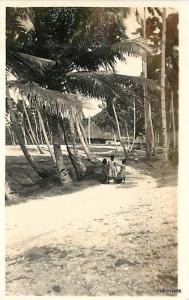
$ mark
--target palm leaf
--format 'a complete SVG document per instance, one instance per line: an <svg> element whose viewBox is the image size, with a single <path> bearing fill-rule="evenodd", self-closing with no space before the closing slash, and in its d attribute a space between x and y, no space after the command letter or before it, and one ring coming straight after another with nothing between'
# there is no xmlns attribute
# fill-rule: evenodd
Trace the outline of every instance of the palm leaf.
<svg viewBox="0 0 189 300"><path fill-rule="evenodd" d="M122 53L125 53L130 56L136 56L134 57L140 56L144 56L147 54L153 55L155 50L154 49L151 45L149 45L140 39L135 39L129 40L125 39L112 45L112 49L114 50L118 50Z"/></svg>
<svg viewBox="0 0 189 300"><path fill-rule="evenodd" d="M16 83L12 81L7 83L7 98L11 97L16 103L20 100L24 100L27 105L38 106L44 109L49 113L54 114L61 115L64 117L69 117L72 113L72 108L75 108L78 113L82 116L82 106L80 102L75 94L64 94L54 90L45 89L41 87L35 83L31 82L27 84L20 83L16 82Z"/></svg>
<svg viewBox="0 0 189 300"><path fill-rule="evenodd" d="M6 63L8 71L19 77L23 77L29 80L39 79L40 78L44 76L55 64L55 62L51 60L38 57L22 53L17 52L7 51Z"/></svg>
<svg viewBox="0 0 189 300"><path fill-rule="evenodd" d="M88 72L80 72L76 73L77 72L73 73L67 74L67 76L70 80L70 82L75 90L80 92L82 94L89 97L94 97L100 99L113 99L118 98L118 97L109 84L105 83L99 78L98 73L92 72L86 73Z"/></svg>
<svg viewBox="0 0 189 300"><path fill-rule="evenodd" d="M116 73L110 74L101 72L75 72L67 74L67 78L68 77L72 83L73 87L81 93L87 96L94 97L101 99L113 99L120 98L116 92L112 87L116 84L120 85L119 89L121 90L121 86L125 87L129 90L131 85L133 85L146 88L150 91L156 91L160 88L158 84L154 81L150 79L146 79L141 77L121 75Z"/></svg>
<svg viewBox="0 0 189 300"><path fill-rule="evenodd" d="M25 15L24 17L22 16L17 16L16 19L16 24L18 28L25 32L28 32L34 30L34 26L29 16L30 15Z"/></svg>

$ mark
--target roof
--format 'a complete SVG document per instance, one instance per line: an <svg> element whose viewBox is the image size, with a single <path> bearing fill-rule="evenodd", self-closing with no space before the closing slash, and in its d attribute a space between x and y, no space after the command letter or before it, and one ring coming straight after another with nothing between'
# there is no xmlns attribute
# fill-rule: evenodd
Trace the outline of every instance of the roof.
<svg viewBox="0 0 189 300"><path fill-rule="evenodd" d="M98 127L95 123L91 122L90 127L90 136L91 138L102 139L112 140L114 139L113 134L112 132L104 131L99 128L101 127ZM88 125L84 126L84 128L87 138L88 136L88 126L86 126Z"/></svg>

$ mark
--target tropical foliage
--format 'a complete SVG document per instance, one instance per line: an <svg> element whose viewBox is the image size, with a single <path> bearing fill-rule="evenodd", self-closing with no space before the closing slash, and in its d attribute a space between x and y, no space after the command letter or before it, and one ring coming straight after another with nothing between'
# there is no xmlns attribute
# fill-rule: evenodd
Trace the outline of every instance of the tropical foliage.
<svg viewBox="0 0 189 300"><path fill-rule="evenodd" d="M64 168L61 151L60 142L62 138L67 145L68 154L78 177L82 174L85 167L81 166L75 146L75 137L79 138L89 160L93 160L82 126L82 106L81 95L93 98L94 97L103 100L105 104L108 125L118 132L121 142L121 134L120 125L129 123L127 128L134 128L135 136L143 130L144 126L141 125L144 120L141 97L144 87L148 92L148 96L154 104L152 108L159 107L156 100L161 86L153 80L158 78L157 64L160 54L154 54L154 49L158 51L159 43L157 37L151 38L149 26L155 27L154 23L161 27L153 18L147 20L147 35L153 43L153 47L145 44L141 38L130 41L127 36L124 21L130 10L125 8L46 8L7 8L7 25L6 29L7 43L7 97L8 101L7 117L10 113L9 131L12 139L26 145L29 141L39 144L44 141L47 145L57 168L60 182L69 182L68 173L64 171L65 178L61 176ZM116 74L114 67L117 60L125 60L125 53L129 55L143 55L149 53L148 57L149 79L141 77L128 76ZM177 55L172 50L178 41L178 39L173 42L172 37L168 37L168 48L169 61L168 68L171 75L173 65L177 63ZM11 131L11 119L20 124L17 132ZM9 81L10 74L15 74L17 81ZM32 162L23 145L22 145L29 162ZM49 143L53 143L54 155ZM131 117L132 109L136 118ZM72 144L72 149L68 144L69 140ZM171 20L166 21L171 25ZM21 140L17 135L22 135ZM122 143L125 154L125 147Z"/></svg>

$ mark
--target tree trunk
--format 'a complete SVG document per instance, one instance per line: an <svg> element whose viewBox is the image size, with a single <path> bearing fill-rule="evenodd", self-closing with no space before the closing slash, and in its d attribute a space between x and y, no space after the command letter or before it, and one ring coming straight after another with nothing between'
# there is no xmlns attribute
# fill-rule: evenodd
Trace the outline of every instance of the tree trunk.
<svg viewBox="0 0 189 300"><path fill-rule="evenodd" d="M118 149L117 142L115 132L113 128L112 131L115 145L115 150L117 153Z"/></svg>
<svg viewBox="0 0 189 300"><path fill-rule="evenodd" d="M57 116L49 116L50 126L52 133L53 143L54 153L56 160L56 165L58 172L59 180L62 185L69 184L72 182L67 170L66 170L65 166L61 149L60 141L61 139L58 126L58 121Z"/></svg>
<svg viewBox="0 0 189 300"><path fill-rule="evenodd" d="M52 134L49 127L48 119L46 116L45 121L45 122L47 130L47 135L49 138L50 144L52 144Z"/></svg>
<svg viewBox="0 0 189 300"><path fill-rule="evenodd" d="M49 141L46 131L42 117L40 112L38 108L37 111L40 127L41 125L42 130L45 140L45 142L48 148L52 158L56 166L56 159L50 144Z"/></svg>
<svg viewBox="0 0 189 300"><path fill-rule="evenodd" d="M71 142L73 149L73 150L75 157L79 157L78 149L77 148L75 134L74 123L73 118L70 118L69 122L70 128L70 132Z"/></svg>
<svg viewBox="0 0 189 300"><path fill-rule="evenodd" d="M81 129L82 134L86 145L90 153L90 148L88 142L86 134L81 121L80 117L78 115L78 119L79 125Z"/></svg>
<svg viewBox="0 0 189 300"><path fill-rule="evenodd" d="M24 140L25 145L27 145L26 134L24 126L22 126L22 129Z"/></svg>
<svg viewBox="0 0 189 300"><path fill-rule="evenodd" d="M7 126L9 134L11 139L12 145L16 145L14 137L11 126Z"/></svg>
<svg viewBox="0 0 189 300"><path fill-rule="evenodd" d="M91 126L90 121L90 115L88 118L88 139L89 149L91 145L90 131L90 124Z"/></svg>
<svg viewBox="0 0 189 300"><path fill-rule="evenodd" d="M133 130L133 141L131 147L131 149L130 149L132 152L135 143L136 129L136 111L135 104L135 100L134 100L133 115L133 123L134 121Z"/></svg>
<svg viewBox="0 0 189 300"><path fill-rule="evenodd" d="M130 138L128 128L126 121L125 122L126 133L127 137L128 149L130 148Z"/></svg>
<svg viewBox="0 0 189 300"><path fill-rule="evenodd" d="M174 101L173 91L171 91L171 112L172 120L173 136L173 147L176 148L176 135L175 124L175 120L174 107L174 103L173 99Z"/></svg>
<svg viewBox="0 0 189 300"><path fill-rule="evenodd" d="M75 132L74 127L74 122L72 118L71 117L69 121L70 127L70 131L71 141L73 148L74 155L78 165L79 165L80 171L82 175L83 176L86 172L86 168L83 162L82 162L80 157L79 154L78 150L76 146Z"/></svg>
<svg viewBox="0 0 189 300"><path fill-rule="evenodd" d="M32 137L34 142L36 145L38 149L41 154L45 154L44 153L38 144L38 143L37 141L31 125L29 117L27 111L24 100L22 100L24 110L28 123L28 124L31 134Z"/></svg>
<svg viewBox="0 0 189 300"><path fill-rule="evenodd" d="M162 119L162 129L163 147L163 159L166 163L168 159L167 134L167 133L166 114L165 93L165 67L166 59L165 55L166 33L166 8L163 8L163 24L162 35L161 54L161 101Z"/></svg>
<svg viewBox="0 0 189 300"><path fill-rule="evenodd" d="M145 125L145 140L146 154L146 158L149 159L151 158L152 147L151 142L151 127L149 115L149 105L148 92L146 87L144 87L144 107ZM142 63L144 78L147 78L147 56L145 55L143 59ZM144 43L146 40L146 9L144 6L144 24L143 29Z"/></svg>
<svg viewBox="0 0 189 300"><path fill-rule="evenodd" d="M27 132L29 139L30 137L31 146L32 144L33 146L34 142L30 133L28 129L27 128L26 126L26 134Z"/></svg>
<svg viewBox="0 0 189 300"><path fill-rule="evenodd" d="M151 131L151 137L152 151L152 155L155 156L156 147L155 142L155 138L153 125L152 120L151 105L150 101L149 103L149 119Z"/></svg>
<svg viewBox="0 0 189 300"><path fill-rule="evenodd" d="M12 107L12 103L10 99L8 99L8 105L10 109L11 120L12 122L12 127L13 129L19 144L21 148L26 159L30 165L38 175L42 178L46 177L46 175L42 169L41 171L37 163L30 154L27 149L24 143L24 140L21 132L21 128L18 127L16 117L14 111Z"/></svg>
<svg viewBox="0 0 189 300"><path fill-rule="evenodd" d="M41 123L39 123L39 134L40 140L42 145L46 143L44 140L44 139L43 135L44 137L43 132L41 125ZM39 118L38 117L38 119L39 119Z"/></svg>
<svg viewBox="0 0 189 300"><path fill-rule="evenodd" d="M80 141L83 147L83 149L86 155L89 160L93 160L92 159L89 149L86 144L81 130L80 125L79 119L76 113L75 116L75 122L77 130L78 135L80 139Z"/></svg>
<svg viewBox="0 0 189 300"><path fill-rule="evenodd" d="M119 135L120 143L122 147L124 152L125 158L127 158L128 154L127 156L127 151L125 145L125 143L123 142L120 130L119 122L118 119L117 114L116 112L114 103L112 101L112 106L114 114L117 127L118 135Z"/></svg>
<svg viewBox="0 0 189 300"><path fill-rule="evenodd" d="M36 112L34 110L32 114L33 116L35 127L35 135L37 143L40 144L41 143L39 137L38 132L38 128L36 116Z"/></svg>
<svg viewBox="0 0 189 300"><path fill-rule="evenodd" d="M74 156L69 147L68 142L66 131L64 126L64 122L62 119L60 122L60 126L63 132L64 136L64 138L68 153L73 167L76 175L78 179L82 179L83 177L86 173L86 168L84 164L82 162L77 151L77 156L78 157ZM71 138L72 140L72 137Z"/></svg>

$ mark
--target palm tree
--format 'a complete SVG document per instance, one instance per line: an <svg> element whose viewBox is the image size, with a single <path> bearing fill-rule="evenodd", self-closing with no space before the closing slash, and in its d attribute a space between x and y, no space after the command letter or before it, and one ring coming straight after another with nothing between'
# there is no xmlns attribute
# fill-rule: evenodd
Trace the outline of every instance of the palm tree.
<svg viewBox="0 0 189 300"><path fill-rule="evenodd" d="M90 23L90 30L86 31L86 26L79 33L72 36L71 42L64 47L64 44L61 45L61 53L60 57L69 57L71 52L74 56L65 61L66 68L61 76L64 65L59 63L60 59L57 52L55 51L55 61L49 58L49 51L48 53L47 58L40 58L35 56L9 50L7 53L7 66L15 71L22 78L29 80L34 80L45 86L52 86L54 90L57 85L60 90L65 87L68 92L78 90L82 93L100 98L104 98L108 101L109 94L111 97L111 103L113 103L113 99L120 99L119 95L111 87L111 82L119 79L121 85L125 85L129 81L133 81L139 84L145 85L151 88L154 83L149 81L147 82L140 78L134 78L119 77L114 74L108 78L105 74L101 74L99 79L97 78L98 74L92 74L79 72L80 82L77 82L77 88L74 89L71 81L76 75L76 73L68 74L68 70L76 68L82 68L96 70L102 65L112 68L116 57L121 59L124 52L125 53L137 53L138 49L144 52L146 47L142 45L138 46L136 41L132 43L130 41L120 40L112 46L108 44L104 45L102 41L104 34L101 35L101 39L98 45L92 45L90 44L97 40L94 31L92 37L90 34L93 27L93 23ZM43 105L45 101L44 98L50 98L45 105L47 110L51 110L51 113L64 112L64 105L59 102L57 107L57 99L58 95L55 95L55 103L53 103L51 96L53 92L48 89L44 90L37 86L37 98L33 97L39 106ZM76 115L76 126L82 142L86 150L88 157L91 157L86 145L84 145L84 140L81 131L81 124L79 124L79 117ZM69 96L65 94L60 96L62 103L65 103L65 98ZM73 50L76 46L79 50L79 56L77 56ZM74 104L68 103L72 107L76 107L75 101ZM82 43L81 37L85 36L84 43ZM49 36L45 42L50 42ZM90 42L88 47L86 47L86 42ZM59 48L59 43L53 43ZM119 129L119 122L117 122L117 126ZM52 52L51 50L50 55L52 58ZM91 45L93 49L89 49ZM90 58L90 66L88 61ZM64 84L62 88L62 80ZM116 113L114 113L115 117L116 120ZM31 90L27 92L30 94Z"/></svg>
<svg viewBox="0 0 189 300"><path fill-rule="evenodd" d="M163 145L163 158L165 161L165 163L168 159L168 154L167 137L167 133L166 114L165 93L165 64L166 60L165 53L166 35L166 8L163 8L163 27L162 32L161 51L161 101L162 119L162 127Z"/></svg>
<svg viewBox="0 0 189 300"><path fill-rule="evenodd" d="M36 145L38 149L41 154L45 154L44 153L38 143L32 128L31 124L27 111L26 106L24 100L22 100L22 102L25 114L27 120L31 135L35 145Z"/></svg>
<svg viewBox="0 0 189 300"><path fill-rule="evenodd" d="M52 133L53 143L54 153L56 160L56 165L57 167L59 180L62 185L68 184L71 183L71 179L65 165L61 149L60 139L61 140L58 123L58 119L56 115L49 115L49 122Z"/></svg>
<svg viewBox="0 0 189 300"><path fill-rule="evenodd" d="M42 116L41 115L39 108L37 108L37 112L39 120L39 122L41 126L45 140L45 142L47 146L53 160L56 165L56 159L51 147L48 137L45 127Z"/></svg>
<svg viewBox="0 0 189 300"><path fill-rule="evenodd" d="M131 150L132 152L135 143L136 133L136 110L135 101L134 99L133 114L133 142L132 143L130 151Z"/></svg>
<svg viewBox="0 0 189 300"><path fill-rule="evenodd" d="M17 119L16 118L14 110L13 105L11 98L7 98L7 106L8 106L11 118L12 126L13 129L20 146L27 161L37 174L42 178L47 177L47 172L41 168L40 167L38 164L32 157L29 153L25 144L23 135L21 129L22 128L19 128Z"/></svg>
<svg viewBox="0 0 189 300"><path fill-rule="evenodd" d="M153 135L152 133L153 131L151 116L151 105L149 101L148 94L148 92L145 87L144 90L144 106L145 124L145 138L146 154L146 158L149 159L150 159L152 152L152 144L154 144ZM148 56L144 55L142 63L143 65L143 72L144 78L147 78L147 57ZM144 6L144 17L143 24L144 22L143 28L143 33L145 43L146 41L146 9Z"/></svg>
<svg viewBox="0 0 189 300"><path fill-rule="evenodd" d="M158 84L152 80L146 79L140 77L121 75L113 73L112 74L108 73L98 72L75 72L73 73L69 73L67 76L70 80L76 86L80 93L90 97L95 97L101 99L105 99L108 106L108 103L112 107L115 119L117 130L119 138L126 158L127 156L127 151L121 135L120 127L118 118L117 113L115 107L115 101L126 101L125 93L123 87L127 88L127 89L132 91L129 86L132 84L143 87L150 92L154 90L158 90L159 88Z"/></svg>
<svg viewBox="0 0 189 300"><path fill-rule="evenodd" d="M11 119L14 124L15 132L21 148L27 160L36 172L43 175L44 172L41 173L38 169L34 161L27 150L20 135L19 130L17 130L16 118L14 112L11 108L11 103L9 90L16 89L23 92L21 94L26 96L21 98L24 100L28 99L33 102L34 99L38 110L39 107L45 107L46 111L52 116L49 118L51 125L50 125L53 137L54 156L56 159L56 164L59 176L59 181L63 184L70 182L69 176L64 166L63 158L61 152L60 143L60 135L58 129L57 120L58 120L56 116L58 116L61 114L68 114L72 115L73 106L76 112L81 111L81 107L79 102L76 102L76 95L70 95L62 94L58 92L44 89L34 83L26 84L10 82L9 81L7 89L9 102L9 107L11 115ZM65 169L62 173L60 171ZM52 124L54 120L55 124ZM27 96L30 95L30 97Z"/></svg>
<svg viewBox="0 0 189 300"><path fill-rule="evenodd" d="M75 114L75 122L78 135L83 148L86 155L89 161L90 160L91 162L92 158L92 157L88 147L87 146L86 142L85 141L81 130L80 121L76 113Z"/></svg>

